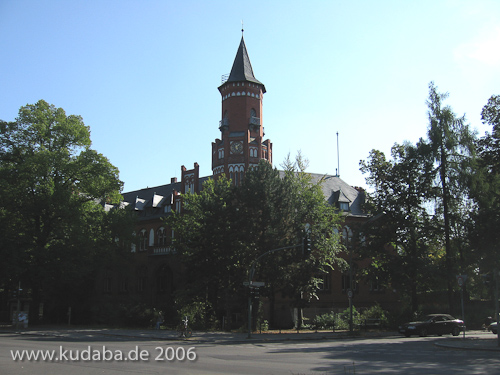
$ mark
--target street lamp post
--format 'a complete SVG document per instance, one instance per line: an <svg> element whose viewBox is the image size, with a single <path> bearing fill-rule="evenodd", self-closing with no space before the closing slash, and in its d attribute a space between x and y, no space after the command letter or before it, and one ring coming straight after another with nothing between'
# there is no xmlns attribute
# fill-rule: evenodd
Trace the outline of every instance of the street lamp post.
<svg viewBox="0 0 500 375"><path fill-rule="evenodd" d="M250 269L248 273L248 282L243 283L250 288L253 286L262 286L265 284L258 282L254 282L253 279L257 262L262 258L267 255L278 251L291 249L298 248L302 247L304 255L310 253L311 249L310 234L311 236L311 225L307 223L305 226L304 234L307 239L307 244L303 241L299 244L278 248L270 250L262 254L253 261ZM252 299L249 295L248 302L248 334L247 338L250 339L252 330Z"/></svg>

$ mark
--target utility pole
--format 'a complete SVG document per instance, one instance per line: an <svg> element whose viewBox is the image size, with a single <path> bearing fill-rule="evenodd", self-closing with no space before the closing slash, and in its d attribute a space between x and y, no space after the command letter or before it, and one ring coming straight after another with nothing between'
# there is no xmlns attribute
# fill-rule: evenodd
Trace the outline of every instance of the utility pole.
<svg viewBox="0 0 500 375"><path fill-rule="evenodd" d="M16 322L15 326L17 331L19 328L20 308L20 298L21 286L21 282L19 281L17 293L17 309L15 318Z"/></svg>
<svg viewBox="0 0 500 375"><path fill-rule="evenodd" d="M499 271L496 267L493 271L494 272L495 288L495 294L494 292L495 298L495 320L497 323L497 344L500 348L500 330L498 330L499 325L500 327L499 308Z"/></svg>

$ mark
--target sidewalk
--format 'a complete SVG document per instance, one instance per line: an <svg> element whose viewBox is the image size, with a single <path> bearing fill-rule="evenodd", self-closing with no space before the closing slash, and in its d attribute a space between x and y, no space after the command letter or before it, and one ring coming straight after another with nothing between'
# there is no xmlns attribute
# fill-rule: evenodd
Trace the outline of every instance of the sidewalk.
<svg viewBox="0 0 500 375"><path fill-rule="evenodd" d="M290 330L279 332L279 331L259 333L254 331L249 339L248 333L236 332L208 332L194 331L192 336L188 339L180 338L176 331L167 330L137 329L105 328L86 328L76 327L72 328L60 327L36 327L24 330L6 329L0 329L0 333L15 333L23 335L48 336L65 338L89 338L97 336L111 336L134 339L149 340L182 341L186 341L200 343L210 342L211 343L237 343L260 342L275 342L305 340L324 340L346 338L379 337L383 337L391 335L398 335L394 332L366 332L350 334L345 331L321 331L317 332L306 330L300 331L300 333Z"/></svg>
<svg viewBox="0 0 500 375"><path fill-rule="evenodd" d="M349 333L348 331L321 331L317 332L311 331L302 331L298 333L294 331L255 333L249 339L247 333L233 332L193 332L193 336L189 339L179 338L176 331L143 329L84 328L46 327L38 327L34 329L20 330L1 328L0 333L14 333L23 335L46 336L65 338L91 339L95 337L112 336L127 339L177 341L183 341L193 343L233 344L255 342L276 342L309 340L313 341L324 340L379 338L402 337L397 332L375 331ZM434 345L445 348L459 350L480 350L500 352L497 336L489 332L479 331L467 331L465 338L461 336L453 337L449 336L435 341Z"/></svg>
<svg viewBox="0 0 500 375"><path fill-rule="evenodd" d="M498 340L497 335L495 335L490 332L484 332L484 334L479 334L472 337L468 337L466 332L466 336L464 339L462 336L454 337L439 341L434 343L435 346L442 347L450 349L463 350L478 350L485 351L500 352L500 346L498 346Z"/></svg>

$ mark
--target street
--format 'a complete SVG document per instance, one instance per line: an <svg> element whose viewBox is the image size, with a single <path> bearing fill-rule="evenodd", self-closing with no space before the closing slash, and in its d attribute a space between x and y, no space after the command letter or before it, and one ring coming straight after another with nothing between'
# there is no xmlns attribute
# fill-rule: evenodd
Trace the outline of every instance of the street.
<svg viewBox="0 0 500 375"><path fill-rule="evenodd" d="M3 332L0 336L0 374L70 374L74 375L87 374L260 374L444 374L500 374L500 352L467 350L456 350L435 346L440 342L450 337L415 337L407 338L399 336L372 338L347 338L332 340L312 340L269 342L212 342L152 340L104 335L75 333L65 337L21 335ZM13 359L13 355L54 354L52 359Z"/></svg>

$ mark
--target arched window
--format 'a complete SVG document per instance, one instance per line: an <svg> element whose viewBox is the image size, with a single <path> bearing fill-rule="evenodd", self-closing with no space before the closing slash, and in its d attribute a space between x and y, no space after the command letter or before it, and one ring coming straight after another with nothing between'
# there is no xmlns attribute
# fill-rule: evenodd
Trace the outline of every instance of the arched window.
<svg viewBox="0 0 500 375"><path fill-rule="evenodd" d="M131 243L131 252L135 253L136 251L136 245L135 241ZM134 239L136 238L136 234L134 231L133 234L132 233Z"/></svg>
<svg viewBox="0 0 500 375"><path fill-rule="evenodd" d="M154 246L155 240L154 242L155 234L155 233L153 229L150 229L149 236L149 246Z"/></svg>
<svg viewBox="0 0 500 375"><path fill-rule="evenodd" d="M166 235L166 231L164 227L160 227L157 231L157 245L160 246L165 246L166 244L166 240L167 236Z"/></svg>
<svg viewBox="0 0 500 375"><path fill-rule="evenodd" d="M142 229L139 234L139 250L141 251L145 251L147 248L148 238L145 229Z"/></svg>

